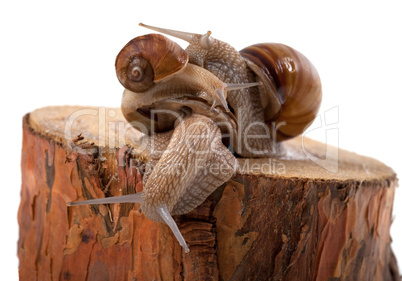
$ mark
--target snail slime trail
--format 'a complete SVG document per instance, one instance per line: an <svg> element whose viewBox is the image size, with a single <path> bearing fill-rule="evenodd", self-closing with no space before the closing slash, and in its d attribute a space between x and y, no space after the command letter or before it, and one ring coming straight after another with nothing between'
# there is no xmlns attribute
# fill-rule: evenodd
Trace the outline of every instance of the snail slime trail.
<svg viewBox="0 0 402 281"><path fill-rule="evenodd" d="M74 202L68 205L125 203L132 202L141 204L141 210L148 219L167 224L185 251L190 250L172 216L186 214L198 206L213 192L232 177L238 167L237 159L228 147L239 157L266 157L286 154L281 142L299 135L311 124L319 109L322 95L320 78L316 70L307 58L297 51L283 44L271 43L255 44L238 52L228 44L211 37L211 32L196 34L171 30L139 24L149 29L187 41L190 45L184 50L176 43L161 34L150 34L137 37L128 42L117 56L115 64L117 78L124 87L121 109L124 116L130 124L142 124L136 128L143 130L149 143L156 144L150 152L150 167L143 176L144 191L136 194ZM221 143L225 136L225 144Z"/></svg>

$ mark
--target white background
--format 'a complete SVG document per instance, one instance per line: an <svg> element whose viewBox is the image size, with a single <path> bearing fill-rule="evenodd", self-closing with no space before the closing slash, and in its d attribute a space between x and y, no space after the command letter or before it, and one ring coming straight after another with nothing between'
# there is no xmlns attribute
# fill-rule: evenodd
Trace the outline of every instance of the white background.
<svg viewBox="0 0 402 281"><path fill-rule="evenodd" d="M74 105L119 106L123 88L115 77L114 62L117 52L133 37L150 32L138 26L139 22L180 30L201 33L211 30L213 37L230 43L238 49L258 42L280 42L291 46L305 54L317 68L322 80L324 97L321 109L322 113L334 107L339 107L339 123L334 126L339 130L339 146L345 149L377 158L393 168L397 173L402 174L400 134L401 128L401 87L402 45L400 40L402 24L401 8L397 1L264 1L264 5L253 1L198 1L194 2L162 1L94 1L37 1L3 1L0 8L1 41L0 45L1 141L1 212L2 219L1 240L1 257L8 260L0 263L2 276L16 281L18 264L16 252L18 235L17 214L20 189L20 156L22 133L21 127L23 115L37 108L49 105ZM401 192L398 188L394 208L394 222L392 226L393 248L402 263L402 221ZM318 140L325 141L325 129L317 135ZM330 137L329 142L336 145L338 138ZM186 43L178 41L184 48Z"/></svg>

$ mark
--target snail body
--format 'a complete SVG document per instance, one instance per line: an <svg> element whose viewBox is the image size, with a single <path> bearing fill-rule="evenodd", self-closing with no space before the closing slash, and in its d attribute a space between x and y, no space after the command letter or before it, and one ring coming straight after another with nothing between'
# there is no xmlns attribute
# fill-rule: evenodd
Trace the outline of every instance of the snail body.
<svg viewBox="0 0 402 281"><path fill-rule="evenodd" d="M237 160L227 147L232 147L237 154L244 157L264 157L283 154L282 141L300 135L316 117L321 101L321 84L317 71L305 56L286 45L268 43L252 45L238 52L228 44L211 37L210 31L204 35L188 33L141 25L146 27L190 42L185 51L179 45L161 34L150 34L134 38L117 54L115 67L118 79L125 88L122 101L122 113L131 125L142 130L149 138L163 144L163 151L154 160L155 167L144 175L144 191L137 194L75 202L70 205L99 204L133 202L140 203L145 216L154 221L167 223L187 253L189 249L172 216L187 213L202 203L215 189L228 180L236 172ZM213 173L208 169L217 164L226 167L226 172ZM177 174L178 168L184 168L185 173Z"/></svg>

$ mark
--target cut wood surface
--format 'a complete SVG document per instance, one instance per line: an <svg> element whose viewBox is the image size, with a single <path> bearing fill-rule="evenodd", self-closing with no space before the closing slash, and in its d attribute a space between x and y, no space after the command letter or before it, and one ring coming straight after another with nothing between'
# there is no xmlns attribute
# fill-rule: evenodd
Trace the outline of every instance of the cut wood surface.
<svg viewBox="0 0 402 281"><path fill-rule="evenodd" d="M182 233L190 248L190 253L185 254L168 227L164 224L152 222L139 212L139 204L119 204L67 207L66 202L136 193L142 190L142 170L147 161L147 151L141 149L141 134L128 126L118 109L87 107L65 107L45 107L26 115L23 122L22 175L21 202L18 217L20 232L18 247L20 280L399 280L398 266L391 249L390 232L393 200L397 181L394 171L377 160L334 148L306 138L296 138L286 143L288 154L279 158L253 159L239 159L239 170L233 178L214 192L202 205L186 215L175 217Z"/></svg>

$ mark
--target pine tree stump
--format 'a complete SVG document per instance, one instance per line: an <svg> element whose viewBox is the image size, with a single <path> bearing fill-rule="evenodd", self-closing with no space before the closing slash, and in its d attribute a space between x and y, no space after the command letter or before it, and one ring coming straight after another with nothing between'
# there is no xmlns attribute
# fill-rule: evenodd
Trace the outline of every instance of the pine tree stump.
<svg viewBox="0 0 402 281"><path fill-rule="evenodd" d="M190 248L190 253L186 255L166 225L150 221L140 212L138 204L122 204L67 207L66 202L135 193L142 190L142 170L147 161L147 154L134 154L139 134L128 126L118 109L71 107L47 107L24 116L23 130L21 202L18 217L20 232L18 247L20 280L399 280L398 268L390 246L390 230L393 201L397 180L393 170L376 160L339 149L339 166L336 157L326 160L324 169L304 155L301 137L285 143L290 152L287 158L255 159L238 159L241 169L232 179L218 189L200 206L190 213L175 218ZM304 149L316 157L324 158L327 146L304 138ZM72 141L64 132L66 126L71 128Z"/></svg>

